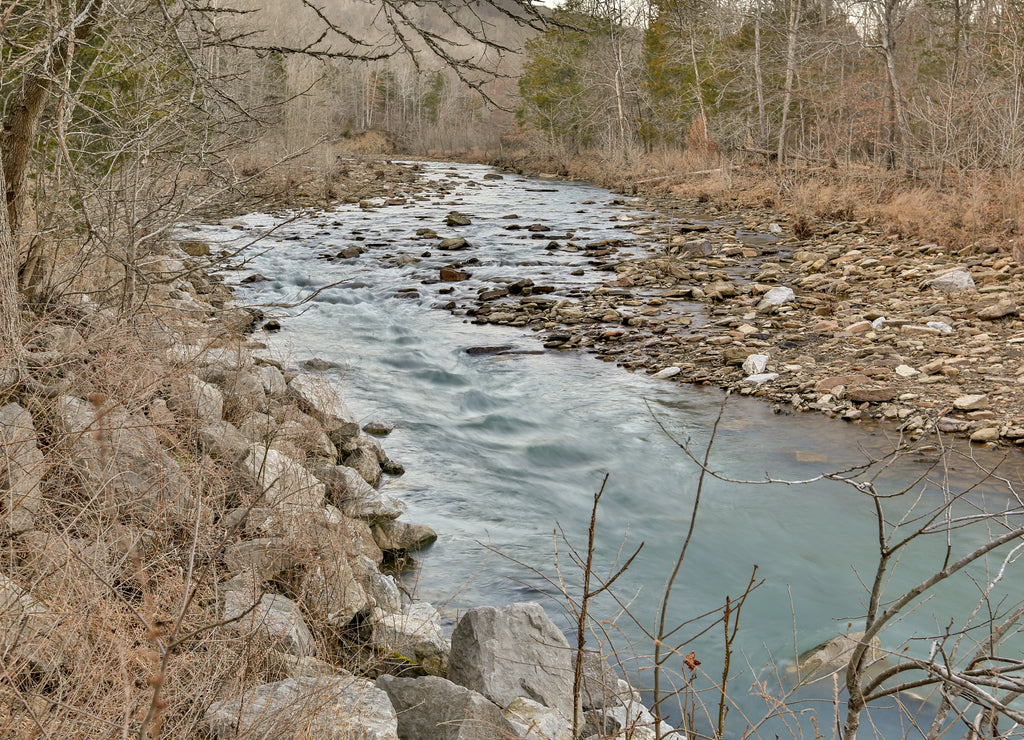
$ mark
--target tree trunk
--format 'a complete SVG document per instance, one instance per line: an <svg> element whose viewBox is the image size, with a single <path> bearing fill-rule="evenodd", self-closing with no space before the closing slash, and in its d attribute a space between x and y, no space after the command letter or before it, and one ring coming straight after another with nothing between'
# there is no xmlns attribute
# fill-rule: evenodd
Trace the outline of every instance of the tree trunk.
<svg viewBox="0 0 1024 740"><path fill-rule="evenodd" d="M17 288L17 256L7 208L0 208L0 391L18 380L22 356L21 333L20 295ZM0 188L6 190L4 168L0 165Z"/></svg>
<svg viewBox="0 0 1024 740"><path fill-rule="evenodd" d="M95 27L104 0L79 0L75 16L66 28L61 29L34 69L27 74L8 108L9 112L3 123L3 132L0 136L0 155L3 161L8 224L15 246L18 242L25 194L25 184L28 161L37 138L40 122L53 83L62 73L70 60L69 50L74 43L91 35Z"/></svg>
<svg viewBox="0 0 1024 740"><path fill-rule="evenodd" d="M754 66L760 135L759 146L765 146L768 141L767 119L761 63L761 4L758 2L754 25L755 41L755 49Z"/></svg>
<svg viewBox="0 0 1024 740"><path fill-rule="evenodd" d="M789 14L787 52L787 60L784 96L777 149L777 159L780 169L785 161L788 115L791 103L796 64L796 51L797 31L801 9L799 0L792 0Z"/></svg>

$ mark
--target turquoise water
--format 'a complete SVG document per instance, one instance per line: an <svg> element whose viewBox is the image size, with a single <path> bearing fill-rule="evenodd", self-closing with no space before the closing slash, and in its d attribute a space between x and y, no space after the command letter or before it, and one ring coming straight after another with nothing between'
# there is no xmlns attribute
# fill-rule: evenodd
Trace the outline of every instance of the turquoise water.
<svg viewBox="0 0 1024 740"><path fill-rule="evenodd" d="M633 374L584 354L542 350L540 337L529 330L477 325L433 306L466 299L491 281L528 278L557 287L556 298L609 278L582 253L552 252L504 225L543 222L559 235L572 230L579 242L624 237L642 252L645 237L630 233L646 216L597 187L511 177L485 185L483 167L425 165L427 174L451 189L445 196L368 212L352 206L296 217L252 249L246 268L272 280L240 289L241 299L253 303L287 303L343 279L297 309L277 309L284 331L263 337L277 356L292 363L316 356L339 364L330 374L362 420L391 420L398 428L383 442L391 456L406 465L407 474L383 484L410 504L407 519L431 525L440 535L409 576L420 598L431 601L453 620L461 609L485 603L539 600L569 633L571 625L552 584L530 569L537 569L557 583L555 542L567 588L577 594L580 576L560 535L583 549L593 495L608 477L598 516L597 573L609 573L619 552L645 546L614 590L638 622L653 626L662 589L689 526L700 470L657 423L701 453L724 398L719 392ZM781 673L799 652L859 624L877 557L877 531L871 500L849 486L823 479L806 485L750 485L707 478L691 547L670 601L670 620L683 621L721 607L725 597L742 594L755 564L761 585L746 602L732 660L735 707L729 716L730 733L737 737L766 711L764 701L748 693L754 676L769 680L773 663ZM886 454L895 442L882 428L850 425L812 415L778 416L758 401L734 397L725 404L709 467L732 479L809 478ZM958 578L883 634L883 648L926 655L933 637L977 602L978 586L968 578ZM649 642L616 602L605 597L594 607L633 681L650 688ZM968 487L996 457L975 460L953 455L946 470L935 469L912 486L913 495L887 502L893 522L915 502L920 512L942 501L942 472L954 491ZM941 567L947 551L943 536L907 550L886 590L890 595ZM801 714L759 726L760 737L791 736L798 725L812 738L811 709L826 737L832 725L830 686L798 706ZM256 214L198 229L205 238L227 244L255 237L282 219ZM721 677L722 629L718 627L687 645L702 662L698 689ZM894 491L926 474L939 453L928 450L903 461L878 479L879 490ZM971 491L960 511L976 505L999 511L1014 501L1009 484L991 481ZM472 250L443 254L413 235L422 227L469 238ZM897 713L879 711L860 737L902 737L908 721ZM476 257L467 284L428 283L441 264ZM957 531L952 548L959 553L985 540L982 527ZM1010 570L996 596L1018 602L1020 572ZM467 347L509 344L522 354L469 355ZM470 227L445 228L444 216L454 208L472 216ZM352 244L367 249L357 260L322 260ZM1015 457L1002 463L1000 474L1019 485L1021 462ZM678 638L701 632L707 620L679 631ZM421 261L396 267L402 254ZM418 290L414 298L395 296L408 287ZM986 579L984 564L971 574ZM679 672L681 658L667 664Z"/></svg>

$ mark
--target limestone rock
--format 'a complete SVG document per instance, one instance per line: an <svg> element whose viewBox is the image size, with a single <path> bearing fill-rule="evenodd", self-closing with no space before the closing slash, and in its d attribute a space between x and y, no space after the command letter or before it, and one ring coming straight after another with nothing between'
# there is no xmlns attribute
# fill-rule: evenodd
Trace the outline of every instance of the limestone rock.
<svg viewBox="0 0 1024 740"><path fill-rule="evenodd" d="M355 470L369 485L374 486L378 485L382 476L382 469L378 457L373 450L365 446L360 446L345 458L345 466Z"/></svg>
<svg viewBox="0 0 1024 740"><path fill-rule="evenodd" d="M377 685L387 693L397 713L399 736L404 740L492 740L496 738L516 736L514 727L503 717L500 709L480 694L440 677L430 676L413 679L385 675L378 678Z"/></svg>
<svg viewBox="0 0 1024 740"><path fill-rule="evenodd" d="M86 492L115 506L118 512L147 523L162 517L178 520L193 519L195 502L187 479L176 462L164 451L157 433L148 420L130 414L122 408L97 407L79 398L64 395L55 405L58 428L70 450L72 463Z"/></svg>
<svg viewBox="0 0 1024 740"><path fill-rule="evenodd" d="M572 720L562 715L558 710L524 697L518 697L506 708L503 713L517 731L518 737L524 740L573 740L572 727Z"/></svg>
<svg viewBox="0 0 1024 740"><path fill-rule="evenodd" d="M761 311L774 306L778 306L795 301L795 293L791 288L779 286L772 288L765 293L757 306L757 310Z"/></svg>
<svg viewBox="0 0 1024 740"><path fill-rule="evenodd" d="M314 472L327 486L328 500L343 511L347 516L376 524L395 519L405 512L406 506L400 499L373 488L355 469L345 466L340 465L321 467Z"/></svg>
<svg viewBox="0 0 1024 740"><path fill-rule="evenodd" d="M301 408L324 425L325 430L333 439L334 433L348 426L354 424L358 434L358 425L353 414L344 402L337 390L328 379L323 377L300 374L291 380L288 385L290 394L299 402Z"/></svg>
<svg viewBox="0 0 1024 740"><path fill-rule="evenodd" d="M977 314L979 319L986 320L996 320L1008 316L1017 314L1017 305L1013 300L1006 299L1000 301L993 305L988 306L979 310Z"/></svg>
<svg viewBox="0 0 1024 740"><path fill-rule="evenodd" d="M751 376L764 373L770 359L769 355L759 354L751 354L743 360L742 368L744 372Z"/></svg>
<svg viewBox="0 0 1024 740"><path fill-rule="evenodd" d="M682 371L678 366L671 366L663 369L654 374L653 377L661 379L671 378L677 375Z"/></svg>
<svg viewBox="0 0 1024 740"><path fill-rule="evenodd" d="M261 487L267 505L278 509L292 507L311 509L322 508L325 495L325 486L300 464L274 448L269 448L261 444L253 444L244 463L245 470L252 475Z"/></svg>
<svg viewBox="0 0 1024 740"><path fill-rule="evenodd" d="M379 648L389 653L396 653L414 659L430 675L443 675L447 673L449 646L442 631L440 614L431 604L424 602L414 602L398 613L389 613L382 610L374 610L371 620L372 624L371 642Z"/></svg>
<svg viewBox="0 0 1024 740"><path fill-rule="evenodd" d="M195 375L188 374L176 386L173 394L168 400L169 407L173 410L208 422L221 421L223 414L224 402L223 395L217 387L204 381Z"/></svg>
<svg viewBox="0 0 1024 740"><path fill-rule="evenodd" d="M27 410L14 402L0 407L0 491L4 492L5 528L15 534L33 529L36 515L43 503L40 482L46 470L43 456L37 445L37 436L31 415Z"/></svg>
<svg viewBox="0 0 1024 740"><path fill-rule="evenodd" d="M243 591L229 591L225 595L224 620L233 620L232 625L237 629L264 635L272 641L275 647L295 656L309 656L314 648L313 638L296 603L279 594L264 594L255 606Z"/></svg>
<svg viewBox="0 0 1024 740"><path fill-rule="evenodd" d="M571 651L564 636L538 603L518 603L497 608L486 606L468 610L460 620L453 634L448 678L459 684L479 692L506 707L519 697L527 697L558 710L565 716L573 716Z"/></svg>
<svg viewBox="0 0 1024 740"><path fill-rule="evenodd" d="M369 681L351 676L336 677L298 677L263 685L212 704L206 712L206 722L212 735L220 740L305 740L310 737L319 740L398 740L398 718L388 696Z"/></svg>
<svg viewBox="0 0 1024 740"><path fill-rule="evenodd" d="M833 638L801 654L796 667L789 669L797 674L797 680L803 683L809 683L831 675L845 669L855 648L863 642L864 632L854 632ZM869 665L884 659L884 654L881 650L879 641L876 636L867 650L866 660Z"/></svg>
<svg viewBox="0 0 1024 740"><path fill-rule="evenodd" d="M962 269L959 268L947 271L929 280L926 284L933 289L943 293L951 293L965 291L974 291L976 288L974 281L970 273Z"/></svg>
<svg viewBox="0 0 1024 740"><path fill-rule="evenodd" d="M628 738L632 740L654 740L657 736L655 731L656 719L642 704L634 702L628 704L587 712L583 734L594 733L601 737ZM661 722L661 740L685 740L684 734L677 732L666 723Z"/></svg>
<svg viewBox="0 0 1024 740"><path fill-rule="evenodd" d="M250 540L230 545L225 549L225 566L231 575L243 575L251 578L258 583L276 578L281 572L298 566L298 561L288 543L283 538L270 537Z"/></svg>
<svg viewBox="0 0 1024 740"><path fill-rule="evenodd" d="M280 397L284 395L288 388L284 376L278 368L271 365L257 367L255 371L262 384L264 392L271 397Z"/></svg>
<svg viewBox="0 0 1024 740"><path fill-rule="evenodd" d="M240 463L249 453L249 442L243 434L231 423L221 420L206 422L200 428L198 434L201 447L208 454L232 464Z"/></svg>
<svg viewBox="0 0 1024 740"><path fill-rule="evenodd" d="M415 552L436 541L437 535L434 530L425 525L408 523L399 521L387 521L376 524L372 529L374 540L383 551L396 551Z"/></svg>
<svg viewBox="0 0 1024 740"><path fill-rule="evenodd" d="M987 395L981 394L971 394L961 396L955 399L953 403L954 408L961 411L971 411L987 409L989 404Z"/></svg>

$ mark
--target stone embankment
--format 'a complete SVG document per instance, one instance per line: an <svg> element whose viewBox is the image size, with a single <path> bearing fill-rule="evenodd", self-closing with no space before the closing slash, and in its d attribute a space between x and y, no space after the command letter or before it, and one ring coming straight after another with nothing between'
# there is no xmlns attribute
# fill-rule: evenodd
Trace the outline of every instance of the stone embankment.
<svg viewBox="0 0 1024 740"><path fill-rule="evenodd" d="M123 684L109 676L99 686L118 685L126 729L140 734L163 723L165 736L211 735L220 738L456 739L489 738L571 739L573 732L573 650L537 603L479 608L464 614L449 639L436 608L405 595L394 565L437 538L430 528L401 520L405 504L387 492L387 479L405 471L386 454L376 435L390 430L384 421L360 426L327 375L273 362L245 335L259 317L256 311L234 307L224 286L206 274L202 257L154 258L143 267L151 295L130 329L114 312L89 303L67 308L52 322L37 327L29 346L27 379L0 397L0 471L7 552L0 575L0 618L5 678L16 695L4 698L5 721L46 730L51 716L61 716L58 735L67 736L102 710L94 668L112 655L121 655ZM654 738L653 719L636 693L597 657L588 658L580 701L582 738ZM67 714L73 686L94 698ZM90 623L90 615L105 615L106 629ZM203 659L202 669L176 668Z"/></svg>

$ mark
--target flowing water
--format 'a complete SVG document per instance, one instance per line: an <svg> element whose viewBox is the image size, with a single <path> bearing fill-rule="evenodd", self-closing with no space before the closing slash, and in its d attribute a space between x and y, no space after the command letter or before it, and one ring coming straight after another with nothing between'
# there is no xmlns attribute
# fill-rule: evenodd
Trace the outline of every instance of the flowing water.
<svg viewBox="0 0 1024 740"><path fill-rule="evenodd" d="M547 224L551 234L587 242L624 237L642 252L644 214L594 186L506 176L503 181L482 180L486 167L423 164L424 175L438 187L433 197L367 212L354 205L285 219L263 213L196 228L194 235L231 247L276 228L248 252L246 268L271 280L240 288L240 299L255 304L288 303L335 282L297 309L278 309L284 331L264 337L275 355L292 364L314 356L337 364L329 373L363 421L386 420L397 425L383 445L408 472L383 484L408 502L407 520L431 525L440 535L411 575L420 598L433 602L450 618L470 606L538 599L569 633L572 625L542 574L557 581L553 550L562 533L583 551L593 496L608 476L598 515L596 571L606 575L617 557L645 547L614 589L636 620L650 627L656 621L659 598L689 527L700 471L669 435L702 451L722 406L722 393L631 373L582 353L542 351L541 338L526 330L475 324L436 307L475 293L482 285L525 278L556 287L557 298L610 278L582 252L546 250L547 240L523 239L507 225ZM734 698L729 724L735 736L765 712L765 703L747 694L753 676L770 679L770 663L783 672L796 653L858 625L877 558L877 532L871 500L851 487L825 480L802 485L747 485L706 478L693 540L669 603L670 624L712 611L743 592L755 563L761 584L746 601L732 659ZM777 416L762 402L736 397L724 406L709 466L733 479L805 479L883 454L893 445L885 430L810 416ZM883 634L884 648L924 653L952 616L966 614L977 600L977 585L959 578ZM940 537L906 553L886 591L892 595L941 567L946 542ZM650 644L628 617L618 613L617 627L605 625L633 680L650 689L650 671L630 656L650 654ZM943 473L955 488L980 477L978 462L954 456L915 486L921 509L938 503ZM790 736L796 726L813 738L808 708L817 709L823 732L830 734L831 683L784 726L776 720L760 727L760 737ZM710 675L695 679L699 689L721 678L722 629L718 627L687 645ZM938 454L924 452L881 476L879 488L893 491L927 472ZM902 737L908 721L894 712L880 712L863 736ZM417 228L468 238L471 250L441 254L432 239L416 240ZM438 266L474 257L471 280L455 285L435 282ZM971 492L971 501L999 510L1008 502L1007 486L988 483ZM560 540L561 576L576 593L581 574ZM984 532L964 530L953 539L957 552L983 540ZM448 229L443 220L451 209L469 214L473 225ZM597 616L610 622L622 607L606 598L596 605ZM354 244L366 250L356 259L325 259ZM511 346L507 354L469 354L467 347ZM1011 458L999 472L1019 482L1020 464ZM681 629L677 637L698 633L707 621ZM909 502L888 501L895 517ZM680 657L667 662L674 673L683 671Z"/></svg>

